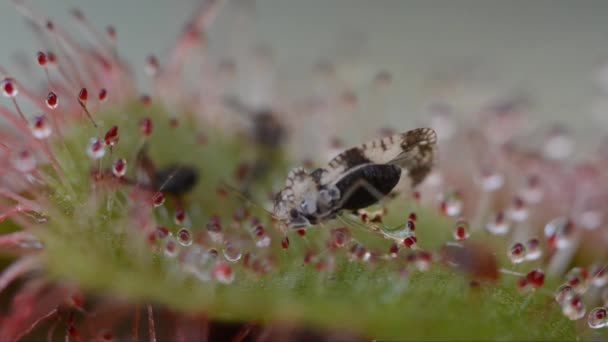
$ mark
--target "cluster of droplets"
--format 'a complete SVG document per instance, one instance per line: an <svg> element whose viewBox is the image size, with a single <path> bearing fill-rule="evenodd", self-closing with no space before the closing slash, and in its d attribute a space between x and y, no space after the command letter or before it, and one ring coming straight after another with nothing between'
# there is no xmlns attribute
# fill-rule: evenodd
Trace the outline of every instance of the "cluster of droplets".
<svg viewBox="0 0 608 342"><path fill-rule="evenodd" d="M588 268L576 267L572 268L565 276L565 282L555 292L555 301L561 306L562 312L565 316L571 320L578 320L583 318L587 312L585 302L593 301L597 301L597 294L601 294L601 300L604 306L592 309L587 315L587 321L590 328L597 329L604 327L608 324L606 320L606 310L605 306L608 305L608 289L606 286L608 283L608 273L605 265L594 264Z"/></svg>

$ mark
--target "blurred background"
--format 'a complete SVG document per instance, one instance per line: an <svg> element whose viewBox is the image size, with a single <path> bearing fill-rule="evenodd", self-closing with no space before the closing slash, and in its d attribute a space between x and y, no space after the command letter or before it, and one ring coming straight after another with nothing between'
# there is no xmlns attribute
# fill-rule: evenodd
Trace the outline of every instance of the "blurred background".
<svg viewBox="0 0 608 342"><path fill-rule="evenodd" d="M471 0L377 0L228 0L210 31L210 50L213 58L239 54L246 62L250 48L261 43L271 47L281 87L292 95L310 91L308 80L318 62L330 61L349 84L365 84L380 71L390 71L393 81L389 96L385 97L389 121L419 118L432 97L454 97L465 104L470 93L477 95L484 92L523 95L531 105L533 115L541 121L562 121L583 139L603 135L608 124L608 105L601 89L602 67L608 60L608 0L523 0L501 1ZM92 22L102 29L109 23L117 28L119 52L135 66L142 90L147 88L143 65L147 55L152 53L162 57L171 46L196 4L195 0L40 0L31 2L62 27L75 30L67 11L77 5ZM17 60L33 62L38 46L31 32L8 0L0 2L0 63L19 76L19 70L12 67ZM608 67L604 67L604 86L608 89ZM449 87L458 83L458 90Z"/></svg>

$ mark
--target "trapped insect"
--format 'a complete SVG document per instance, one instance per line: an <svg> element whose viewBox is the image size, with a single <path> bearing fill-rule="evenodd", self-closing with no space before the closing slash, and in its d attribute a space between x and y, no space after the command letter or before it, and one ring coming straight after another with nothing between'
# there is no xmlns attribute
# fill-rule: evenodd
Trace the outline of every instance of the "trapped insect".
<svg viewBox="0 0 608 342"><path fill-rule="evenodd" d="M170 195L179 196L191 191L196 185L199 177L197 169L193 166L182 164L173 164L163 168L158 169L147 153L147 148L145 145L139 152L137 156L137 178L136 183L153 191L161 191Z"/></svg>
<svg viewBox="0 0 608 342"><path fill-rule="evenodd" d="M400 180L404 170L414 186L422 182L432 169L437 155L436 134L432 128L419 128L413 130L371 141L344 151L332 159L325 167L309 172L302 168L295 168L289 172L284 188L275 196L273 215L290 228L302 228L335 218L345 210L355 211L373 205L390 193Z"/></svg>

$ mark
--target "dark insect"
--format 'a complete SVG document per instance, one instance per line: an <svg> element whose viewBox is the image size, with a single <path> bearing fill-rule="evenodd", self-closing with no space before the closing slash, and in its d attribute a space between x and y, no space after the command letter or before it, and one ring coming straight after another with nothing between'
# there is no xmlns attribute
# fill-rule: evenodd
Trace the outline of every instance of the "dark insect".
<svg viewBox="0 0 608 342"><path fill-rule="evenodd" d="M137 156L136 171L137 169L137 178L136 183L142 186L150 188L154 191L157 191L176 196L180 196L192 190L197 184L199 176L198 170L193 166L182 164L174 164L161 169L156 169L155 163L148 156L146 146L140 150Z"/></svg>
<svg viewBox="0 0 608 342"><path fill-rule="evenodd" d="M186 193L192 190L196 186L198 179L198 171L193 167L185 165L172 165L163 169L156 171L152 181L152 185L156 191L161 191L165 193L178 196Z"/></svg>

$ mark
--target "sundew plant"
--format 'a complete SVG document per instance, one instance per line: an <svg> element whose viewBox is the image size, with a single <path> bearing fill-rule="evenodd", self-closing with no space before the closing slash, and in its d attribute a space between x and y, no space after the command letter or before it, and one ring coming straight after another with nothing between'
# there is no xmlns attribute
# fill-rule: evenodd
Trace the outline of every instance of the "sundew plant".
<svg viewBox="0 0 608 342"><path fill-rule="evenodd" d="M608 194L608 153L605 145L585 160L573 155L575 139L562 127L528 140L531 106L508 94L480 99L474 112L461 116L451 103L437 100L428 106L421 126L405 120L398 127L388 128L380 109L361 102L371 94L383 94L396 81L382 66L366 84L349 84L329 61L310 69L322 85L295 99L286 95L276 101L253 105L242 98L234 85L245 71L232 55L218 61L205 58L213 46L206 33L225 4L220 0L202 1L166 54L130 64L121 58L115 44L121 28L97 29L79 9L72 9L73 23L56 23L23 0L12 1L39 40L31 49L31 79L15 79L9 66L0 66L0 258L0 340L130 341L295 340L605 340L608 321L608 281L605 224ZM406 174L391 194L375 205L305 228L289 229L271 214L275 195L284 185L290 169L323 167L331 158L352 145L419 127L431 127L437 133L438 162L421 184L412 189ZM251 51L255 91L272 92L273 58L271 46ZM341 128L356 113L374 111L375 126L354 138ZM139 92L133 68L146 68L150 93ZM192 84L191 65L201 66L201 76ZM65 27L76 25L84 35L76 38Z"/></svg>

